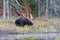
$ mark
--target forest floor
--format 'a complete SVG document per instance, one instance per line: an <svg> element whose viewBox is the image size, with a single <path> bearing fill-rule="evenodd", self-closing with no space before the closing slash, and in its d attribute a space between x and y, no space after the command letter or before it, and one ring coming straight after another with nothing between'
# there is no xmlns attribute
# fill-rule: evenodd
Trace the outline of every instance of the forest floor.
<svg viewBox="0 0 60 40"><path fill-rule="evenodd" d="M56 18L57 19L50 19L42 18L38 19L40 18L34 18L36 19L32 20L33 24L33 26L27 26L27 25L24 27L20 27L15 25L15 22L16 18L12 18L8 20L4 20L0 19L0 33L24 33L28 32L26 33L33 32L53 32L60 31L60 19Z"/></svg>

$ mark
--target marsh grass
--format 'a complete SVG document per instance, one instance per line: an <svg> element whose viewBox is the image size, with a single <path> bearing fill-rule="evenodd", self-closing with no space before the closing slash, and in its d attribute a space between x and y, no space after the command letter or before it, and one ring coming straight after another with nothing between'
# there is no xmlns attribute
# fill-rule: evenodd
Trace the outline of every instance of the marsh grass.
<svg viewBox="0 0 60 40"><path fill-rule="evenodd" d="M56 21L51 20L47 19L49 20L45 19L36 19L32 20L33 24L33 26L27 26L27 25L24 27L20 27L15 25L15 20L18 18L10 18L12 19L8 19L4 20L0 19L0 32L1 30L0 34L1 32L6 33L20 33L33 32L48 32L49 30L49 32L53 30L54 31L58 30L56 29L57 27L56 23L54 22Z"/></svg>

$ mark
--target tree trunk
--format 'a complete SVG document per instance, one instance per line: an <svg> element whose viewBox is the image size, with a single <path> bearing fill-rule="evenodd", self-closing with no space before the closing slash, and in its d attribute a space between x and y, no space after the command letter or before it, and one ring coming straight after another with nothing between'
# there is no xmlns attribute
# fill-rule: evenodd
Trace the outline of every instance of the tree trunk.
<svg viewBox="0 0 60 40"><path fill-rule="evenodd" d="M33 19L33 17L31 13L31 10L28 3L28 0L23 0L24 12L23 13L25 17L29 19Z"/></svg>
<svg viewBox="0 0 60 40"><path fill-rule="evenodd" d="M10 9L9 4L9 0L7 0L6 4L7 2L7 19L9 19L9 17L10 11L9 13Z"/></svg>
<svg viewBox="0 0 60 40"><path fill-rule="evenodd" d="M36 0L38 1L38 16L39 18L41 13L40 8L40 0Z"/></svg>
<svg viewBox="0 0 60 40"><path fill-rule="evenodd" d="M48 16L48 0L46 0L46 10L45 15L47 19Z"/></svg>
<svg viewBox="0 0 60 40"><path fill-rule="evenodd" d="M3 19L6 19L6 0L3 0Z"/></svg>

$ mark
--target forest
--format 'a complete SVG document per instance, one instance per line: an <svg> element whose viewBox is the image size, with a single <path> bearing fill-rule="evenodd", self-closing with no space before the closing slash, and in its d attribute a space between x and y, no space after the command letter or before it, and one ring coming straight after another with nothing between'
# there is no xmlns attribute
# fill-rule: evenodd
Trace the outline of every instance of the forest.
<svg viewBox="0 0 60 40"><path fill-rule="evenodd" d="M40 33L44 34L44 33L48 34L46 35L48 37L49 35L49 38L46 39L45 36L43 38L45 38L43 39L41 37L41 39L42 40L49 40L50 37L50 39L51 40L60 40L59 38L60 38L60 0L0 0L0 34L27 34L32 33L33 36L33 33L37 33L35 34L39 33L39 35L41 34ZM35 36L34 38L26 38L20 39L20 38L17 40L37 40ZM20 23L25 25L21 26L23 27L20 26L22 25L16 26ZM52 38L49 34L50 32L52 36ZM39 40L40 38L39 36L38 38L38 40ZM18 24L16 24L17 22ZM59 36L57 36L58 34Z"/></svg>

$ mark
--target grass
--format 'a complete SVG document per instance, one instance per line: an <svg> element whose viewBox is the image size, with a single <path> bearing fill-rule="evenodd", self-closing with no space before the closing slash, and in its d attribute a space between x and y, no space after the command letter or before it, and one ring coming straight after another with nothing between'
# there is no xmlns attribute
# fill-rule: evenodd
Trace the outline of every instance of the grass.
<svg viewBox="0 0 60 40"><path fill-rule="evenodd" d="M8 20L4 20L0 19L0 32L1 30L4 34L4 32L7 33L19 33L32 32L49 32L53 30L54 31L58 30L57 29L57 26L55 22L52 21L54 20L48 20L50 19L46 20L48 19L38 19L32 20L32 21L34 25L33 26L29 26L28 28L27 24L25 27L22 27L16 26L14 22L15 22L16 18L12 18Z"/></svg>
<svg viewBox="0 0 60 40"><path fill-rule="evenodd" d="M26 38L21 38L16 40L36 40L36 38L30 37Z"/></svg>
<svg viewBox="0 0 60 40"><path fill-rule="evenodd" d="M56 40L60 40L60 36L57 36L53 39Z"/></svg>
<svg viewBox="0 0 60 40"><path fill-rule="evenodd" d="M33 36L35 37L31 37L21 38L16 39L18 40L44 40L44 38L37 37ZM60 36L58 35L53 38L51 39L54 40L60 40ZM45 38L45 40L46 40L46 39Z"/></svg>
<svg viewBox="0 0 60 40"><path fill-rule="evenodd" d="M21 37L16 40L36 40L36 37L29 37L23 38L25 37L21 38Z"/></svg>

